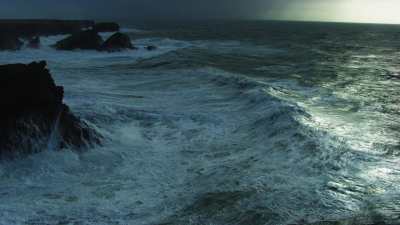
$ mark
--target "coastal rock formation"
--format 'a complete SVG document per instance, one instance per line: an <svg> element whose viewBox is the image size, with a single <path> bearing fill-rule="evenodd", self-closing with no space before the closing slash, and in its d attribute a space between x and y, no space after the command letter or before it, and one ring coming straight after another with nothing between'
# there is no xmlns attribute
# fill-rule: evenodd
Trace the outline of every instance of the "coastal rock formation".
<svg viewBox="0 0 400 225"><path fill-rule="evenodd" d="M93 30L85 30L87 31L82 31L71 35L64 39L56 43L54 47L59 50L65 50L84 49L92 49L96 50L100 49L103 43L103 39L102 38L98 33L97 31Z"/></svg>
<svg viewBox="0 0 400 225"><path fill-rule="evenodd" d="M62 86L57 86L46 68L46 62L43 61L38 63L34 62L30 64L12 64L0 66L0 158L14 157L18 155L22 155L37 152L47 148L60 149L67 146L78 148L78 149L100 143L99 135L85 123L73 115L67 105L63 104L63 99L64 91Z"/></svg>
<svg viewBox="0 0 400 225"><path fill-rule="evenodd" d="M14 50L12 51L18 50L22 47L23 43L17 37L13 35L2 33L0 33L0 50Z"/></svg>
<svg viewBox="0 0 400 225"><path fill-rule="evenodd" d="M39 37L42 36L66 34L73 34L65 40L58 42L55 46L56 48L62 50L85 49L95 49L99 50L103 41L97 32L114 32L119 31L120 27L117 23L108 22L106 23L96 23L90 20L42 20L38 19L20 20L12 20L2 19L0 22L0 50L19 50L24 44L18 39L28 40L28 47L37 48L40 46L40 41Z"/></svg>
<svg viewBox="0 0 400 225"><path fill-rule="evenodd" d="M106 51L120 51L126 49L132 49L134 48L131 42L131 40L129 36L125 34L118 32L114 34L103 43L101 47L101 50Z"/></svg>
<svg viewBox="0 0 400 225"><path fill-rule="evenodd" d="M120 28L119 24L111 22L106 22L102 23L97 23L94 25L94 29L99 32L116 32L120 30Z"/></svg>

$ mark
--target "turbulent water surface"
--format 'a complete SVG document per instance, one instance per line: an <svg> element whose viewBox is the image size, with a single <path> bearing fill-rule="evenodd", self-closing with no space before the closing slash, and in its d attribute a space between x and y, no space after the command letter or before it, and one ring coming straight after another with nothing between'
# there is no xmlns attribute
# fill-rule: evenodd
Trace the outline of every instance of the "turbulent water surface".
<svg viewBox="0 0 400 225"><path fill-rule="evenodd" d="M0 224L80 224L84 225L133 224L199 224L238 224L245 225L314 223L321 221L345 221L356 224L400 224L400 26L340 24L252 22L212 22L193 24L153 24L124 30L131 35L138 50L109 53L90 51L57 51L48 47L64 36L42 37L42 49L0 53L0 63L29 62L35 60L46 60L57 83L65 86L67 103L75 113L105 136L104 144L80 155L70 151L56 151L50 147L42 152L16 161L0 163ZM149 44L159 46L156 51L146 51L143 47Z"/></svg>

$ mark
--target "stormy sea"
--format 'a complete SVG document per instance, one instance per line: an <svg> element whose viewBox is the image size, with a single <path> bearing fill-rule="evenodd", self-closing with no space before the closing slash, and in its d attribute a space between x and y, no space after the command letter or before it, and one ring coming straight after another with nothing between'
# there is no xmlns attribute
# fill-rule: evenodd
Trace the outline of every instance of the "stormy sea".
<svg viewBox="0 0 400 225"><path fill-rule="evenodd" d="M400 25L249 21L211 21L207 22L124 24L122 31L130 36L136 49L110 53L90 50L59 51L50 47L66 35L41 37L40 49L24 48L20 51L0 51L0 64L45 60L55 82L65 87L65 101L73 112L104 137L103 143L80 153L68 150L58 151L50 144L43 151L15 160L0 162L0 225L261 225L316 224L400 224ZM149 44L158 47L150 52L144 48ZM100 33L105 39L112 33Z"/></svg>

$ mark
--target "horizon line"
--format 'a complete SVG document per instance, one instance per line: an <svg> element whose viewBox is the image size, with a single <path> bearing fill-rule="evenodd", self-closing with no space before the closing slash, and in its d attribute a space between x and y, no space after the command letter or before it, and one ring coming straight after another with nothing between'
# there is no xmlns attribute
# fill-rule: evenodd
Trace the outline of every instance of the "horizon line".
<svg viewBox="0 0 400 225"><path fill-rule="evenodd" d="M190 21L194 22L199 21L197 22L206 21L260 21L283 22L293 22L316 23L330 23L351 24L355 24L378 25L399 25L400 27L400 23L382 22L376 22L354 21L327 20L317 20L309 19L311 20L304 19L306 20L298 19L286 19L264 18L202 18L204 19L198 18L191 18L187 19L177 18L171 19L163 19L162 22L175 21ZM26 21L33 20L56 20L73 21L82 20L101 21L105 21L126 22L134 20L145 22L154 22L159 20L151 19L140 19L134 18L136 19L122 18L90 18L92 19L86 18L78 18L74 19L68 18L63 19L59 18L1 18L0 16L0 21L15 20L28 20Z"/></svg>

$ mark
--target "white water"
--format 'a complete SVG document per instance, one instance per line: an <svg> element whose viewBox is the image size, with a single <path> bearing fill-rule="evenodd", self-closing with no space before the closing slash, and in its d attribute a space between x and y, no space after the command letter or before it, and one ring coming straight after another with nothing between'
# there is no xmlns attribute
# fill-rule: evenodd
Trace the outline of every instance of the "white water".
<svg viewBox="0 0 400 225"><path fill-rule="evenodd" d="M237 215L248 214L253 210L271 219L268 224L286 224L304 219L311 221L321 220L327 215L334 219L356 215L368 208L371 201L379 202L400 191L395 185L399 180L397 162L395 158L382 159L373 154L363 154L341 133L329 133L320 120L331 118L306 104L298 106L282 93L276 91L277 83L260 83L245 77L214 68L138 70L132 67L134 63L195 45L199 47L222 46L221 51L231 51L241 44L235 42L209 43L188 42L158 38L140 39L134 43L140 50L115 53L100 53L93 51L80 51L66 52L54 50L47 46L62 38L62 36L42 39L43 48L36 50L26 49L20 52L0 52L0 63L27 62L34 60L46 60L57 83L66 87L66 102L74 112L97 126L106 138L103 145L80 155L69 151L45 151L14 162L3 162L0 166L0 224L158 224L174 215L196 224L201 224L201 212L187 212L187 206L209 193L239 192L252 194L233 203L238 207L222 205L231 210L220 217L213 215L214 224L226 224L221 220L237 219ZM148 52L142 47L152 43L158 46L156 51ZM265 49L251 53L255 55L276 50ZM388 212L397 212L396 206Z"/></svg>

